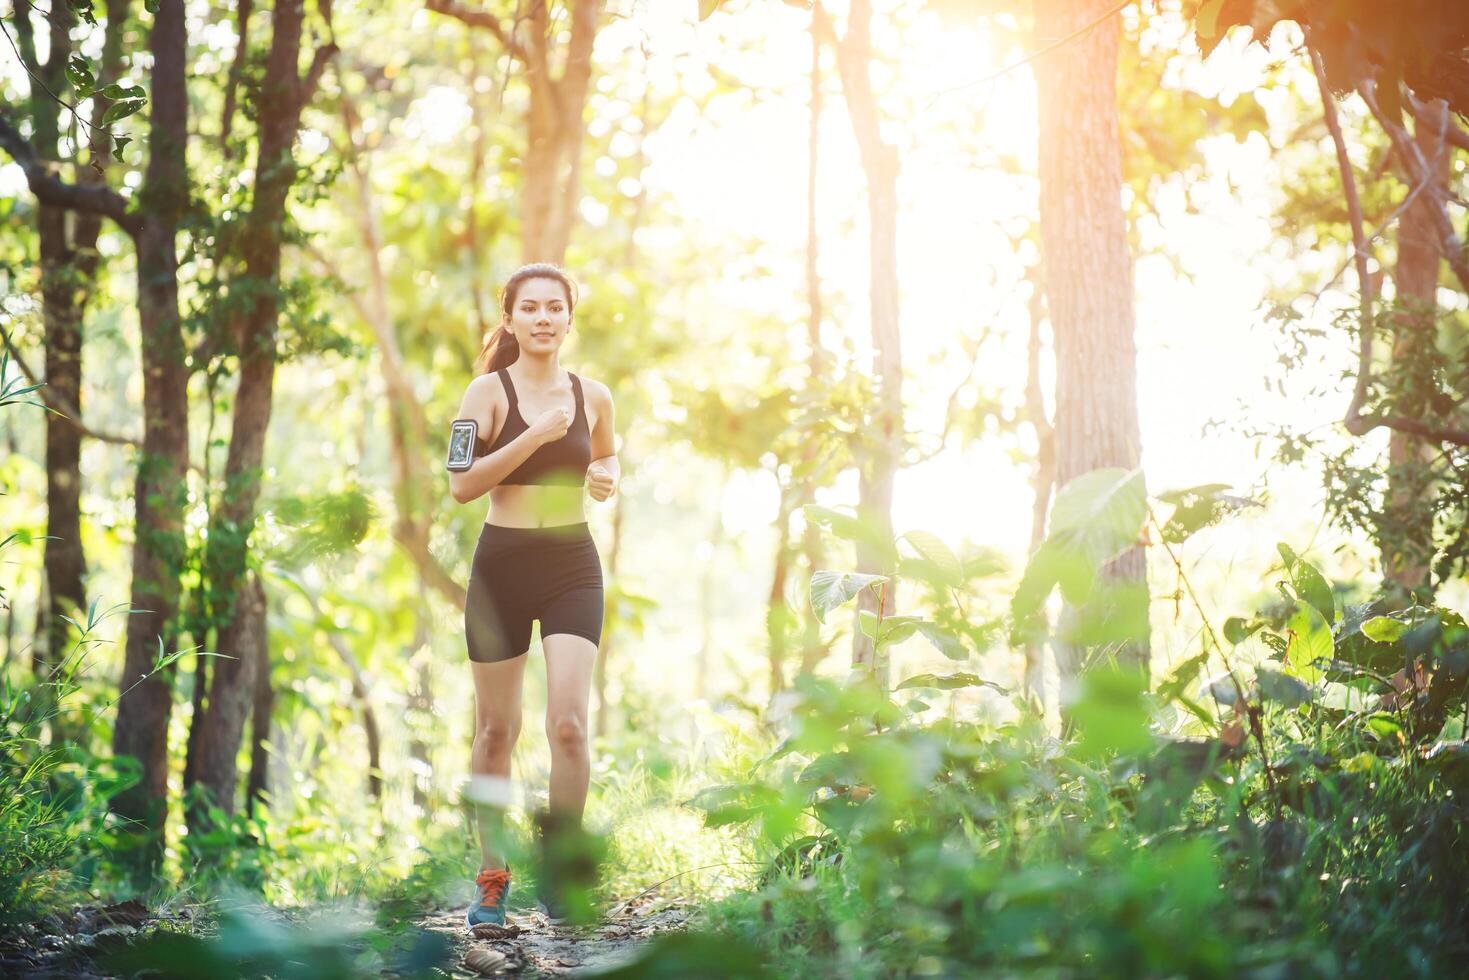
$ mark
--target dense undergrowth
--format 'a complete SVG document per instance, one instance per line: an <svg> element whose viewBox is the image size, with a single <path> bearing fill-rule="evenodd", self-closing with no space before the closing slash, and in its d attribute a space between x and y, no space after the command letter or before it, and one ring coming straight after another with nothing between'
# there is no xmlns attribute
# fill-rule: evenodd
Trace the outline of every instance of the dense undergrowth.
<svg viewBox="0 0 1469 980"><path fill-rule="evenodd" d="M765 759L696 798L710 824L743 826L761 842L768 869L758 887L715 904L710 928L755 950L781 975L869 977L910 975L1169 976L1443 976L1469 962L1469 805L1469 752L1463 739L1469 632L1457 612L1377 597L1343 605L1321 573L1282 544L1278 602L1204 630L1199 650L1151 688L1126 662L1125 593L1106 594L1096 573L1145 529L1174 556L1188 536L1238 505L1213 487L1172 498L1174 517L1159 522L1131 474L1099 471L1063 490L1054 534L1030 564L1011 610L1013 626L1024 628L1054 586L1082 607L1053 638L1088 650L1090 661L1059 738L1031 712L1000 726L963 720L930 704L989 683L969 672L911 677L889 696L867 675L801 684L782 739ZM941 594L965 580L967 563L927 536L909 541L918 555L906 568ZM960 660L956 633L933 618L868 624L882 642L920 630ZM813 583L813 603L831 606L876 583L870 577L832 574ZM1111 618L1090 615L1099 597L1111 605ZM1180 563L1180 596L1193 594ZM855 525L827 522L843 533L859 533Z"/></svg>

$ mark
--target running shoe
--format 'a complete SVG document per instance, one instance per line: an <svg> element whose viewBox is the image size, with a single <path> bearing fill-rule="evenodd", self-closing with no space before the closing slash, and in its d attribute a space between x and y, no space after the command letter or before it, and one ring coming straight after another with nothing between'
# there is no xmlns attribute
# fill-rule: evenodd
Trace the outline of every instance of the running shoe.
<svg viewBox="0 0 1469 980"><path fill-rule="evenodd" d="M481 868L476 878L476 894L466 913L466 923L471 930L477 925L488 924L504 926L506 922L505 904L511 890L511 872L507 869Z"/></svg>

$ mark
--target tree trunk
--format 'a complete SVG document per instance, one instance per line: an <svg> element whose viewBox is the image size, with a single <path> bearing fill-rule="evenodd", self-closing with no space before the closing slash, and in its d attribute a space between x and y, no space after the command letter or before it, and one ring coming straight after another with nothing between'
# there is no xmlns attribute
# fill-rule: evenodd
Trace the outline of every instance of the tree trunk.
<svg viewBox="0 0 1469 980"><path fill-rule="evenodd" d="M33 663L39 679L50 679L68 651L69 626L62 617L86 608L85 588L86 562L80 535L80 457L82 433L74 421L46 413L47 525L43 564L45 602L38 604ZM43 306L45 378L50 394L80 412L82 313L96 265L95 245L100 219L91 214L77 220L74 236L69 236L67 208L39 201L37 223ZM75 12L63 5L49 15L49 53L45 64L36 63L30 11L17 9L15 19L23 60L36 77L29 88L34 147L42 158L60 160L60 104L53 94L65 97L69 87L64 68L73 48L68 30L76 24ZM54 738L69 739L75 734L56 717L52 721ZM114 17L108 18L107 37L111 43L120 34ZM108 50L116 59L114 42Z"/></svg>
<svg viewBox="0 0 1469 980"><path fill-rule="evenodd" d="M322 60L333 52L330 46L319 49L305 80L298 72L304 16L304 0L278 0L272 11L272 39L259 96L259 144L251 208L244 233L244 281L234 287L248 295L239 325L240 377L234 400L224 491L211 513L206 564L220 651L227 655L214 666L207 707L194 723L204 725L199 738L199 766L193 775L208 791L209 799L227 814L234 813L238 754L253 687L253 646L265 629L264 589L245 581L249 537L255 522L266 435L272 409L277 323L279 317L281 252L287 220L286 199L297 177L293 149L303 106L311 98ZM189 813L191 828L200 828L208 810L199 807Z"/></svg>
<svg viewBox="0 0 1469 980"><path fill-rule="evenodd" d="M247 784L246 799L247 814L254 817L257 806L263 806L269 791L269 756L267 745L270 739L274 697L274 690L271 680L271 662L267 631L262 635L265 641L257 646L258 661L255 668L251 720L251 762Z"/></svg>
<svg viewBox="0 0 1469 980"><path fill-rule="evenodd" d="M523 177L520 200L522 261L562 263L576 224L580 194L581 149L584 136L584 117L592 70L591 54L606 0L570 0L570 24L564 52L552 51L561 33L553 29L550 4L533 3L507 28L497 16L455 0L427 0L427 8L491 33L523 68L530 95L525 117L526 144L520 170ZM559 54L563 66L559 78L551 69ZM522 18L527 26L524 32L518 30Z"/></svg>
<svg viewBox="0 0 1469 980"><path fill-rule="evenodd" d="M892 536L891 511L894 477L900 461L903 435L902 386L897 255L897 185L899 162L896 149L882 140L879 111L869 75L872 10L870 0L852 0L846 36L838 39L820 3L814 8L818 29L835 40L841 82L867 182L870 232L869 257L869 305L877 399L866 458L860 461L858 517L869 530L857 547L858 571L891 576L890 547ZM853 628L852 665L869 669L885 690L889 681L886 656L879 660L873 639ZM880 590L865 589L858 595L857 623L863 611L885 618L895 611L895 581Z"/></svg>
<svg viewBox="0 0 1469 980"><path fill-rule="evenodd" d="M793 615L784 595L792 553L790 529L792 505L800 491L794 488L783 490L774 526L777 534L770 589L767 598L766 624L769 667L769 694L772 698L786 687L785 664L788 653L787 639Z"/></svg>
<svg viewBox="0 0 1469 980"><path fill-rule="evenodd" d="M1131 263L1121 202L1121 165L1116 90L1119 26L1116 15L1033 62L1038 91L1041 234L1047 297L1057 364L1055 411L1056 486L1062 487L1081 474L1101 467L1137 468L1140 459ZM1111 0L1039 0L1035 6L1037 47L1073 34L1106 12ZM1144 554L1141 546L1130 549L1105 568L1102 579L1119 587L1147 585ZM1056 644L1064 704L1081 662L1081 650L1074 644ZM1146 669L1150 657L1146 626L1118 651L1118 659ZM1063 624L1075 622L1075 610L1063 616Z"/></svg>
<svg viewBox="0 0 1469 980"><path fill-rule="evenodd" d="M1431 588L1430 563L1434 549L1432 508L1425 503L1432 477L1433 444L1418 436L1395 429L1390 432L1388 483L1380 544L1384 577L1404 590ZM1398 310L1394 320L1393 362L1409 365L1435 343L1438 281L1442 251L1432 212L1437 206L1435 195L1426 191L1405 209L1398 222L1397 259L1394 275ZM1426 161L1434 168L1433 179L1441 185L1448 183L1452 151L1422 118L1416 123L1416 140ZM1427 407L1421 397L1398 404L1398 413L1415 418L1424 417Z"/></svg>
<svg viewBox="0 0 1469 980"><path fill-rule="evenodd" d="M114 797L111 808L120 816L137 821L148 837L140 855L145 869L152 870L161 854L162 832L166 817L167 731L172 699L173 666L154 671L156 657L174 649L185 541L183 515L187 497L188 422L186 392L188 376L178 306L176 233L189 193L186 153L187 140L186 41L183 0L160 0L148 41L153 60L150 82L150 154L139 199L141 221L136 236L139 317L141 329L145 429L135 485L135 536L132 566L133 583L121 691L113 739L114 755L135 757L141 767L141 782Z"/></svg>
<svg viewBox="0 0 1469 980"><path fill-rule="evenodd" d="M1040 359L1043 346L1041 332L1045 304L1044 278L1039 269L1032 269L1028 277L1032 286L1029 308L1030 330L1029 334L1026 391L1026 414L1037 438L1037 457L1032 482L1034 497L1029 554L1033 555L1045 538L1051 498L1055 484L1055 432L1047 415L1040 378ZM1025 694L1043 713L1045 709L1044 678L1044 644L1037 641L1028 641L1024 649L1023 689Z"/></svg>
<svg viewBox="0 0 1469 980"><path fill-rule="evenodd" d="M823 352L819 330L823 317L821 286L818 269L819 244L818 227L818 160L820 121L822 109L821 36L814 11L810 29L811 51L808 135L806 285L808 306L807 335L809 350L808 382L813 391L820 389L824 375ZM804 612L800 672L811 674L826 652L815 615L807 604ZM801 543L809 577L820 567L822 559L821 529L813 522L806 521ZM816 477L808 472L802 480L798 508L815 502ZM808 465L813 463L816 449L813 442L804 457Z"/></svg>

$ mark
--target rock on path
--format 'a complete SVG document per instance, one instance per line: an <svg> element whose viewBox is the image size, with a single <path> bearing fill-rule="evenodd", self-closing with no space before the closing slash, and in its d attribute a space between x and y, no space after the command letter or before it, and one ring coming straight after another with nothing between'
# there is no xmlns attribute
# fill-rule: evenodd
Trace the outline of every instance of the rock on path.
<svg viewBox="0 0 1469 980"><path fill-rule="evenodd" d="M693 912L687 905L646 899L618 907L595 924L580 927L551 925L539 911L526 911L508 915L509 934L502 938L473 937L465 926L462 908L439 910L419 922L424 928L449 936L458 953L452 977L471 978L487 975L525 977L574 976L615 967L634 958L643 944L658 934L684 928ZM470 957L477 949L504 957ZM488 973L476 968L479 960L494 964Z"/></svg>

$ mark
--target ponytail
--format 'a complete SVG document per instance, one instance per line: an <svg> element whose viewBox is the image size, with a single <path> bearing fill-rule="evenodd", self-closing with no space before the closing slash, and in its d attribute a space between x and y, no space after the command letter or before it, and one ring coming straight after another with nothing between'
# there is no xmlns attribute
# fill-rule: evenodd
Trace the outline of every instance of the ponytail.
<svg viewBox="0 0 1469 980"><path fill-rule="evenodd" d="M517 360L520 352L518 342L512 333L502 324L491 333L474 363L476 375L492 373L508 366Z"/></svg>

